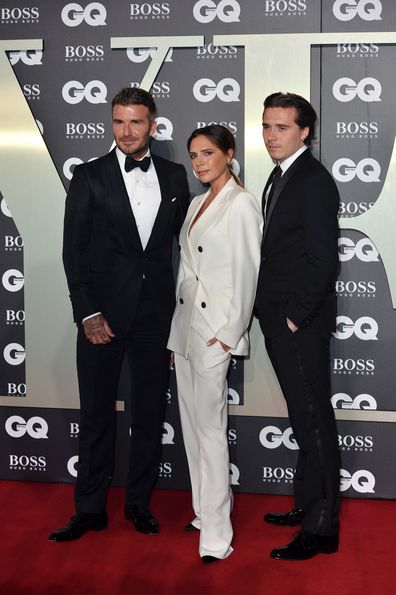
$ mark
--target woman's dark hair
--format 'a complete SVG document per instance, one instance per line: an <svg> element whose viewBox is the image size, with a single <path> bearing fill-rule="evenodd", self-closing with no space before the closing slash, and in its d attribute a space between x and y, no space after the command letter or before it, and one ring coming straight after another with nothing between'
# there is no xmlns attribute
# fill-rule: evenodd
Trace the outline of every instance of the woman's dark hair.
<svg viewBox="0 0 396 595"><path fill-rule="evenodd" d="M229 129L222 125L218 124L211 124L204 127L196 129L193 131L187 141L187 148L190 152L191 141L198 136L204 136L223 152L225 154L228 150L232 149L234 155L236 150L236 145L234 136ZM232 165L230 162L229 167L230 173L237 183L241 186L243 185L237 175L232 170Z"/></svg>
<svg viewBox="0 0 396 595"><path fill-rule="evenodd" d="M304 140L305 145L311 146L312 141L315 137L315 130L317 119L317 115L313 107L306 99L299 95L287 92L278 92L270 95L264 100L264 109L277 107L284 108L294 107L297 111L297 115L295 122L301 129L306 127L310 128L308 134Z"/></svg>
<svg viewBox="0 0 396 595"><path fill-rule="evenodd" d="M151 120L155 119L157 115L157 110L156 105L150 93L145 90L138 87L125 87L118 92L115 96L112 101L112 109L116 105L120 105L125 106L137 104L138 105L143 105L147 107L149 111Z"/></svg>

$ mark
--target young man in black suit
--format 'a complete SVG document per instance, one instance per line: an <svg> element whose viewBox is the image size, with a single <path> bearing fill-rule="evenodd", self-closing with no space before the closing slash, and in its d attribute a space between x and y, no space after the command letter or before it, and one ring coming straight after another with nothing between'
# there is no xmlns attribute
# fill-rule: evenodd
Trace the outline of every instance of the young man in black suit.
<svg viewBox="0 0 396 595"><path fill-rule="evenodd" d="M133 522L136 530L148 534L159 533L159 526L148 506L158 471L170 356L166 348L175 301L172 265L172 237L178 235L188 207L189 191L184 167L150 153L149 142L156 129L156 107L150 93L138 88L125 88L116 95L112 103L112 123L116 147L108 154L94 161L76 166L66 200L63 259L75 321L78 327L77 350L77 366L81 405L78 474L75 490L76 514L66 526L52 533L50 541L68 541L80 538L86 531L106 529L108 521L106 511L106 492L114 467L115 419L115 404L118 381L124 354L128 357L131 374L131 423L130 456L126 490L125 517Z"/></svg>
<svg viewBox="0 0 396 595"><path fill-rule="evenodd" d="M321 552L332 553L338 550L339 471L340 461L336 423L331 403L330 370L330 336L335 324L336 302L334 288L338 267L338 214L339 196L335 183L326 169L313 157L309 148L315 133L316 114L310 103L302 97L292 93L274 93L265 99L263 117L263 138L270 156L277 164L266 185L263 194L263 209L266 220L262 244L262 258L259 276L256 307L267 350L287 404L291 426L300 448L294 480L295 509L288 513L269 513L264 517L267 522L283 526L292 526L302 523L302 529L289 545L274 549L271 553L272 558L298 560L310 558Z"/></svg>

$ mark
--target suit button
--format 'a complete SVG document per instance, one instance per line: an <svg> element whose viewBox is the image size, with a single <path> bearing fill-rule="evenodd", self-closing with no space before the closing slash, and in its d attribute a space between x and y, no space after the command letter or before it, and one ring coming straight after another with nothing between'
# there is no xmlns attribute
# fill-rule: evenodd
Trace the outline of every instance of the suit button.
<svg viewBox="0 0 396 595"><path fill-rule="evenodd" d="M198 250L199 252L203 252L203 250L202 246L198 246Z"/></svg>
<svg viewBox="0 0 396 595"><path fill-rule="evenodd" d="M206 303L204 302L202 302L201 305L202 308L206 308Z"/></svg>
<svg viewBox="0 0 396 595"><path fill-rule="evenodd" d="M261 261L264 262L267 260L267 256L262 256L262 257Z"/></svg>
<svg viewBox="0 0 396 595"><path fill-rule="evenodd" d="M183 298L180 298L179 300L180 304L183 304L184 302Z"/></svg>
<svg viewBox="0 0 396 595"><path fill-rule="evenodd" d="M198 276L196 276L196 281L198 281Z"/></svg>

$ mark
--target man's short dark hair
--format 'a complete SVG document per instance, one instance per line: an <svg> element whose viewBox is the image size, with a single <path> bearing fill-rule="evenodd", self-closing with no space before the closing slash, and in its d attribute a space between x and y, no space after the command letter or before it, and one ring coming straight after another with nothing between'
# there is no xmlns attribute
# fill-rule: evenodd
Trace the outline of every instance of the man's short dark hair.
<svg viewBox="0 0 396 595"><path fill-rule="evenodd" d="M286 92L277 92L268 96L264 101L264 109L277 107L284 108L294 107L297 111L297 115L295 122L301 129L306 127L310 128L308 134L304 140L305 145L311 146L312 141L315 137L315 130L317 119L317 115L315 110L311 104L303 97L297 94Z"/></svg>
<svg viewBox="0 0 396 595"><path fill-rule="evenodd" d="M134 104L143 105L147 107L149 111L151 119L154 120L157 115L157 110L156 105L153 98L150 93L145 90L138 87L125 87L118 92L115 96L112 101L112 109L116 105L128 106Z"/></svg>

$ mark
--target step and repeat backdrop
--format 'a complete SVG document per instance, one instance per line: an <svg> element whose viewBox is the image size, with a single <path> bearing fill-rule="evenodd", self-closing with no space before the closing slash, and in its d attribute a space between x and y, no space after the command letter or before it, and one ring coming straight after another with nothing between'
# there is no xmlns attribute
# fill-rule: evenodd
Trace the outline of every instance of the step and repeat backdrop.
<svg viewBox="0 0 396 595"><path fill-rule="evenodd" d="M236 137L237 147L234 168L258 199L272 166L261 139L262 102L266 95L277 90L298 92L310 98L319 115L318 139L313 149L335 178L341 196L340 221L337 331L332 339L333 406L336 413L342 458L341 489L344 496L368 498L396 498L396 477L393 471L396 460L396 270L394 237L396 173L394 98L396 86L396 8L394 0L201 0L68 2L64 0L0 1L0 415L0 479L73 482L76 474L79 415L75 364L75 332L61 260L61 245L64 199L75 165L104 155L112 146L111 99L122 86L141 86L152 91L159 113L152 151L186 165L192 196L203 190L191 173L185 142L192 130L212 122L225 124ZM298 445L291 430L281 394L269 364L257 323L253 320L251 333L252 351L249 360L232 359L229 381L229 441L231 458L230 475L234 491L291 494ZM175 377L171 375L158 486L166 488L188 488L189 481L179 421ZM118 401L117 463L113 483L123 485L129 432L129 371L125 363L121 376Z"/></svg>

